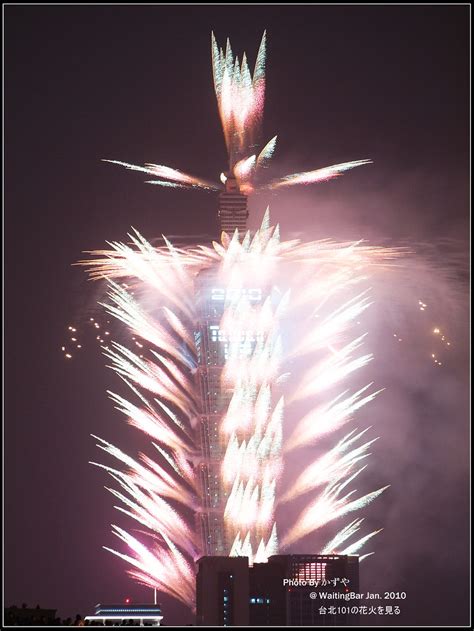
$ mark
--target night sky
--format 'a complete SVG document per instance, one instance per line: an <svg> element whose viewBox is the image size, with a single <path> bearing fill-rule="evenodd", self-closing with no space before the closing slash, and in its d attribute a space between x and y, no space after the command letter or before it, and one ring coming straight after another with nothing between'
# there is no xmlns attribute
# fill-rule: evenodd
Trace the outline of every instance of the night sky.
<svg viewBox="0 0 474 631"><path fill-rule="evenodd" d="M62 617L90 614L96 602L151 599L151 591L132 583L124 563L101 548L116 545L109 523L125 524L103 487L109 480L87 462L99 458L91 432L133 452L144 448L144 438L126 424L105 395L116 381L91 337L69 363L61 351L69 326L88 321L99 288L86 280L84 270L71 266L88 250L105 246L105 240L124 240L132 225L150 239L162 235L216 235L216 200L213 194L165 189L144 184L145 176L99 161L103 158L163 164L213 180L226 168L226 152L213 90L210 59L210 31L223 43L228 35L237 54L247 51L252 65L264 28L268 35L267 86L263 140L279 135L272 173L282 175L361 158L372 158L374 165L353 170L334 182L252 199L250 225L254 228L269 202L285 234L317 238L365 238L397 244L413 240L453 248L461 256L466 252L469 221L469 6L11 6L5 6L5 395L5 605L56 607ZM389 474L393 492L370 515L386 529L371 545L376 554L361 567L363 586L408 592L401 620L404 624L467 624L469 587L468 490L467 298L461 289L455 291L456 310L441 310L458 349L442 374L423 369L418 384L390 383L390 368L381 367L389 394L383 406L380 449L371 466L384 484ZM192 616L172 599L162 596L166 624L192 622ZM394 416L404 405L409 411L403 423Z"/></svg>

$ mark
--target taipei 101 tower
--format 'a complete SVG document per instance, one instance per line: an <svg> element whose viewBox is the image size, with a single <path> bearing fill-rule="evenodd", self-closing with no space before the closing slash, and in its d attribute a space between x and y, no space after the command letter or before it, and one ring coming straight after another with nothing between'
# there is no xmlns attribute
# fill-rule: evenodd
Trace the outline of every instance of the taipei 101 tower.
<svg viewBox="0 0 474 631"><path fill-rule="evenodd" d="M174 247L167 239L165 247L153 248L138 233L131 237L139 253L122 244L112 244L114 252L101 251L92 272L98 279L110 274L111 313L154 346L153 360L143 360L117 344L108 352L116 371L131 382L151 391L159 409L157 413L147 399L139 394L143 410L114 394L113 399L135 424L155 438L165 469L143 456L152 473L146 473L141 464L135 465L140 483L150 484L151 502L134 480L111 469L125 492L133 496L132 504L121 492L112 492L137 512L137 521L157 531L160 563L156 564L146 548L117 526L116 534L144 558L135 577L187 601L184 593L193 589L192 570L184 555L195 561L197 556L247 556L250 565L263 563L279 552L275 510L278 486L283 468L284 377L279 371L284 356L280 320L288 307L290 289L281 286L276 266L285 253L278 226L271 227L267 211L260 229L251 235L247 228L248 198L255 190L268 190L329 180L371 160L356 160L267 181L264 169L275 151L277 136L259 147L265 95L266 36L264 32L252 75L245 52L240 60L233 53L229 41L220 49L212 33L211 48L214 85L228 156L228 169L220 175L220 183L212 182L163 165L149 163L139 166L115 160L105 160L153 176L146 182L159 186L218 192L217 227L221 237L210 246ZM153 306L158 295L162 302L149 317L137 301L112 279L136 275L153 289ZM131 459L101 439L101 447L131 467ZM181 518L168 498L192 511L195 520ZM297 243L288 242L293 249L297 260L300 255ZM306 261L306 246L301 246L301 258Z"/></svg>
<svg viewBox="0 0 474 631"><path fill-rule="evenodd" d="M223 384L222 374L229 352L229 340L220 330L220 322L228 305L230 297L219 283L218 276L215 270L207 270L200 273L196 281L196 304L200 319L196 324L195 336L198 364L197 375L201 406L198 443L200 443L202 459L198 467L198 476L203 507L196 517L198 532L200 536L202 549L205 556L224 556L230 553L234 538L226 531L224 515L231 491L223 486L221 467L228 446L220 431L223 419L229 408L234 393ZM222 174L221 178L226 189L219 194L218 221L220 231L229 234L245 235L247 231L247 196L240 192L237 179L230 174ZM248 293L254 304L260 304L262 296L261 289L243 288L241 292ZM251 342L247 352L252 352Z"/></svg>

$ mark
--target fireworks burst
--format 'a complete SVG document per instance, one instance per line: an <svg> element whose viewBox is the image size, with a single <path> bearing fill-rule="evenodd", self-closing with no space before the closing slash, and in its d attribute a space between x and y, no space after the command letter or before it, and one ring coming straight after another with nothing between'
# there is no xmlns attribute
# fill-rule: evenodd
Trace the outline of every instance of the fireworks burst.
<svg viewBox="0 0 474 631"><path fill-rule="evenodd" d="M244 52L241 62L234 54L228 39L225 50L219 47L213 33L211 37L211 50L214 85L220 117L229 159L229 172L221 174L220 181L224 184L229 177L235 179L241 192L248 195L259 188L273 189L300 184L309 184L323 182L336 178L346 171L372 162L368 159L350 161L306 172L293 174L262 184L257 184L261 172L273 155L276 147L277 135L268 141L260 150L256 152L261 134L260 130L263 117L265 93L266 34L264 32L258 52L253 75L250 71L246 54ZM117 160L103 160L134 170L144 172L160 179L147 180L147 183L168 187L189 189L191 188L210 191L223 188L216 182L212 182L190 175L169 167L150 163L140 166Z"/></svg>
<svg viewBox="0 0 474 631"><path fill-rule="evenodd" d="M218 307L219 323L208 327L211 351L222 354L223 366L216 384L206 384L227 393L227 409L220 419L216 434L220 482L225 499L221 516L228 546L225 554L246 556L260 563L279 550L275 510L277 502L289 502L309 490L317 495L284 535L280 547L287 547L313 531L368 504L387 487L359 496L349 487L365 466L361 465L375 439L363 440L368 429L350 431L334 448L304 469L296 482L279 497L286 454L312 444L350 422L355 412L378 394L371 384L353 391L347 385L337 397L325 396L373 358L362 350L365 335L351 336L351 329L371 303L367 293L358 289L372 269L389 264L398 252L351 243L280 241L278 226L270 228L267 214L260 230L242 240L223 234L222 242L209 247L175 248L170 244L154 249L139 233L130 234L131 244L111 243L111 249L94 253L93 261L85 261L93 278L106 278L109 285L107 312L129 327L131 334L150 348L152 359L144 359L125 347L114 342L105 352L112 367L131 389L135 403L110 392L116 406L132 424L150 437L156 450L154 459L142 454L137 461L100 438L98 446L127 468L127 472L101 465L121 487L120 491L109 489L126 507L117 507L149 530L154 539L153 552L130 534L114 526L115 532L135 552L133 557L114 552L140 569L133 576L188 603L194 574L192 561L204 551L185 518L190 509L199 515L207 504L200 481L203 463L198 429L203 417L200 373L210 377L217 362L201 356L202 316L208 317L207 307ZM306 401L311 411L296 423L287 441L283 442L285 401ZM370 533L343 549L342 544L359 530L360 521L345 526L324 548L355 551L375 533ZM289 346L282 341L282 331L291 321L301 334L301 343ZM290 363L302 356L310 360L294 382L285 370ZM121 284L139 281L140 291L132 295ZM283 280L291 277L291 295Z"/></svg>
<svg viewBox="0 0 474 631"><path fill-rule="evenodd" d="M306 467L292 485L284 484L285 458L351 423L355 412L379 394L371 383L354 389L346 380L373 360L371 354L363 351L365 334L353 333L372 301L365 283L373 271L389 265L399 252L357 243L281 241L279 226L271 226L268 209L260 229L253 235L223 234L212 246L174 247L166 238L164 246L154 247L135 230L128 244L111 242L109 249L93 252L91 260L83 261L93 279L105 279L109 290L103 308L129 330L136 350L111 340L103 348L111 367L130 389L131 400L110 391L110 397L129 422L150 437L155 457L141 454L136 459L99 437L97 446L118 462L118 468L94 462L111 476L119 488L108 489L122 504L116 508L135 520L152 543L146 546L133 535L114 525L114 534L130 548L130 555L106 548L132 565L131 575L140 582L167 593L189 605L194 591L194 561L202 554L248 555L250 562L261 562L328 524L366 506L388 487L360 495L351 485L363 470L375 437L367 438L368 428L350 431L331 449ZM212 34L212 60L215 91L229 157L229 171L219 178L224 185L229 176L236 180L241 193L255 190L258 173L275 152L276 135L255 153L264 106L266 38L264 33L252 75L245 54L241 62L233 54L229 40L224 53ZM157 177L149 183L165 186L218 190L221 186L162 165L137 166L123 162L107 160ZM285 177L263 185L270 189L329 180L371 160L358 160ZM352 555L379 531L371 532L352 542L363 521L359 518L343 526L321 550ZM276 522L276 508L310 492L307 506L282 536ZM303 403L308 411L299 418L293 412L289 424L284 407ZM192 513L200 525L198 534L189 524ZM219 537L215 539L211 519L218 524ZM290 342L292 329L299 336Z"/></svg>

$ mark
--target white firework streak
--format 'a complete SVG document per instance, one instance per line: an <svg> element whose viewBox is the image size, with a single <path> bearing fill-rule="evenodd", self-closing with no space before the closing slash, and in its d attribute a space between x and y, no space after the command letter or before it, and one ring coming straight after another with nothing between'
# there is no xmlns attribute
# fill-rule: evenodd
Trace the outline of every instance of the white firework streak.
<svg viewBox="0 0 474 631"><path fill-rule="evenodd" d="M268 185L268 188L274 189L279 187L300 184L308 184L327 181L336 178L346 171L356 167L371 163L371 159L362 159L338 164L307 172L298 173L289 175Z"/></svg>
<svg viewBox="0 0 474 631"><path fill-rule="evenodd" d="M98 446L125 466L125 471L99 464L120 485L120 490L109 489L125 506L118 507L156 539L152 547L143 545L137 538L114 526L114 533L131 548L133 556L112 551L136 567L132 574L139 581L162 590L189 604L193 562L202 552L189 524L193 513L204 510L196 464L201 460L196 420L200 407L193 333L199 317L195 308L194 281L203 272L210 272L225 296L223 315L214 335L226 354L220 387L230 393L227 410L220 420L219 435L225 447L220 465L220 486L227 499L221 516L229 547L226 554L248 556L251 562L262 562L312 532L372 502L387 486L354 499L355 490L343 492L366 467L358 464L369 456L368 450L377 438L360 441L371 428L351 431L304 469L290 488L283 492L285 456L350 423L356 411L377 396L370 383L352 393L347 387L335 397L332 390L368 364L371 354L360 354L366 335L351 336L351 328L371 304L366 290L357 289L374 269L386 268L400 253L394 249L370 247L357 243L280 241L278 226L270 228L268 212L255 236L222 235L222 242L209 247L174 248L170 243L156 249L137 233L130 236L132 244L111 243L111 249L96 252L94 260L80 262L90 268L91 278L107 278L109 301L104 308L146 344L148 357L141 357L120 343L111 343L104 351L114 370L130 388L135 403L110 392L111 399L132 425L154 441L154 457L141 454L138 461L100 438ZM308 506L278 542L275 512L277 503L289 502L307 492ZM360 529L361 518L344 526L323 549L354 554L377 530L341 548ZM284 442L285 409L284 396L289 402L304 401L311 409L302 419L291 418L292 433ZM310 358L309 367L296 368L296 387L286 368L288 362L303 357ZM286 346L284 332L289 321L300 334L300 343ZM259 301L251 293L260 287ZM133 287L133 295L119 283Z"/></svg>
<svg viewBox="0 0 474 631"><path fill-rule="evenodd" d="M147 547L127 532L117 526L112 525L114 534L126 544L134 554L134 556L126 555L104 546L104 548L124 560L137 569L129 570L129 574L141 584L157 589L174 597L189 606L194 600L194 571L192 566L168 537L164 533L160 533L163 543L159 543L152 547Z"/></svg>
<svg viewBox="0 0 474 631"><path fill-rule="evenodd" d="M257 166L265 165L266 161L270 160L275 150L277 138L275 135L264 147L261 151L257 158Z"/></svg>
<svg viewBox="0 0 474 631"><path fill-rule="evenodd" d="M350 446L361 438L370 427L353 436L356 430L352 431L336 444L336 446L306 468L296 481L292 487L280 500L282 502L293 499L298 496L325 483L330 483L340 475L345 476L352 471L356 463L368 457L371 454L367 453L368 448L378 439L375 438L361 445L356 447L345 453ZM362 472L363 467L358 472Z"/></svg>
<svg viewBox="0 0 474 631"><path fill-rule="evenodd" d="M352 476L343 483L336 484L330 483L324 491L302 513L297 520L296 524L285 535L282 546L287 547L308 534L332 521L341 517L350 512L357 510L366 506L388 488L388 485L352 501L347 501L356 491L351 491L341 498L337 497L346 485L348 481L352 479Z"/></svg>
<svg viewBox="0 0 474 631"><path fill-rule="evenodd" d="M148 180L147 183L164 186L183 188L191 188L195 187L207 190L216 190L219 188L217 184L203 180L194 176L189 175L167 166L148 163L143 166L140 166L120 161L104 159L102 161L120 165L128 169L142 172L163 178L165 180Z"/></svg>

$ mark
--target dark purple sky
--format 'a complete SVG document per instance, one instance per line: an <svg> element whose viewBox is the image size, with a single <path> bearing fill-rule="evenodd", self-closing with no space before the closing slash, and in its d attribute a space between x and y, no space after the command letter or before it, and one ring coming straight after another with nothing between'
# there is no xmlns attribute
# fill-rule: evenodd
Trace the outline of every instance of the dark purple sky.
<svg viewBox="0 0 474 631"><path fill-rule="evenodd" d="M123 240L132 224L146 236L215 233L216 200L212 195L168 190L143 184L145 177L99 161L103 158L164 164L213 179L227 166L213 89L210 62L210 30L222 41L229 35L235 52L247 51L252 63L264 28L268 32L267 98L263 138L279 135L274 170L283 174L361 158L373 158L375 165L355 170L335 182L252 202L252 209L271 200L283 231L307 232L312 237L362 237L435 242L444 237L457 240L462 251L468 230L469 110L468 58L469 12L468 6L231 6L227 7L113 6L5 6L5 270L6 325L5 494L5 604L57 607L62 616L90 613L96 601L146 600L151 594L126 577L124 564L100 547L114 543L109 522L120 523L110 495L103 489L106 479L87 462L98 457L90 432L139 451L144 443L113 409L104 392L114 380L95 347L66 364L60 349L68 327L92 305L96 288L84 281L84 272L71 266L85 250L103 246L106 240ZM425 387L411 394L420 416L413 419L425 440L420 452L433 467L406 458L405 436L381 448L393 467L395 495L412 498L390 506L388 499L374 515L385 521L387 537L375 546L377 561L365 570L367 584L409 592L403 620L405 624L466 624L468 612L468 486L466 356L459 352L444 382L436 381L436 397ZM177 604L163 596L167 624L191 620ZM406 395L408 386L398 380L391 393L393 406ZM434 431L427 418L451 424L451 430ZM460 341L467 341L465 319L458 325ZM410 487L421 467L423 483ZM394 575L393 558L404 559ZM438 397L443 388L448 392L441 404ZM292 220L284 217L290 206Z"/></svg>

